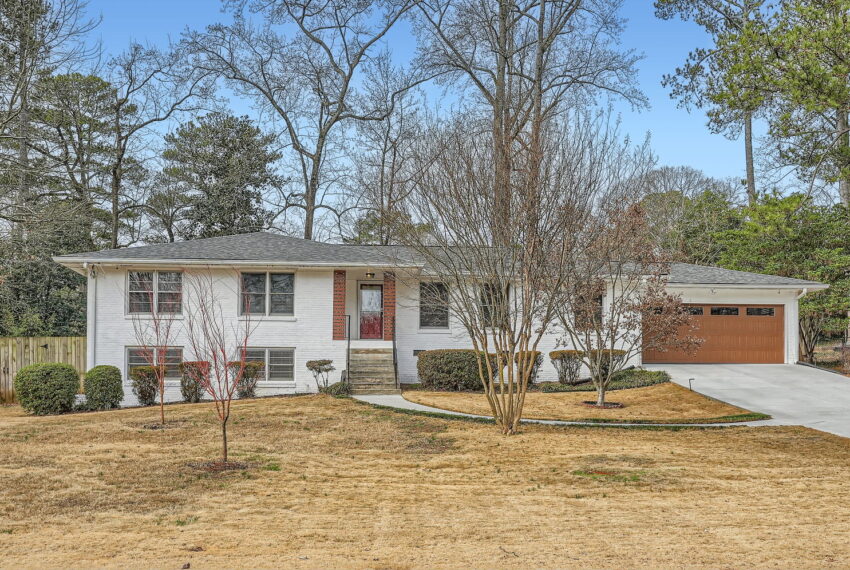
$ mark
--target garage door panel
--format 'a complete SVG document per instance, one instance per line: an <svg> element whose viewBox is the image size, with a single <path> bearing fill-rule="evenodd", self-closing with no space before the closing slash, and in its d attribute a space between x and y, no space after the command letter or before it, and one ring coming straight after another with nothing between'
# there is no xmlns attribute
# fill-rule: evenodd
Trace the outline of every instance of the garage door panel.
<svg viewBox="0 0 850 570"><path fill-rule="evenodd" d="M687 327L683 327L679 334L693 334L705 341L695 353L674 350L662 351L645 349L643 353L643 362L649 363L784 363L784 313L782 305L691 304L697 331L691 333Z"/></svg>

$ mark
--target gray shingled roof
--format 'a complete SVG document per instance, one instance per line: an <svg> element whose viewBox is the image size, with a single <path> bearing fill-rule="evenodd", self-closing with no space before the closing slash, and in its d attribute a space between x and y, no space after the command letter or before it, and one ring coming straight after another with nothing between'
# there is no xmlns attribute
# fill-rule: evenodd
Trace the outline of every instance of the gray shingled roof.
<svg viewBox="0 0 850 570"><path fill-rule="evenodd" d="M252 233L126 248L113 249L65 255L54 258L58 263L80 261L142 261L155 260L178 261L218 261L260 262L317 265L396 265L412 262L406 248L390 246L372 246L331 244L263 232Z"/></svg>
<svg viewBox="0 0 850 570"><path fill-rule="evenodd" d="M808 286L821 285L820 283L798 279L769 275L733 270L710 266L705 266L683 263L672 263L669 270L668 283L675 284L702 284L725 285L762 285L799 286L804 287Z"/></svg>
<svg viewBox="0 0 850 570"><path fill-rule="evenodd" d="M330 244L264 232L253 233L127 248L114 249L57 256L53 260L66 265L77 265L83 262L130 262L159 261L182 262L257 262L275 264L341 266L363 265L378 266L424 266L416 253L402 246L378 246ZM752 286L821 286L817 282L682 263L671 263L667 282L674 284L741 285Z"/></svg>

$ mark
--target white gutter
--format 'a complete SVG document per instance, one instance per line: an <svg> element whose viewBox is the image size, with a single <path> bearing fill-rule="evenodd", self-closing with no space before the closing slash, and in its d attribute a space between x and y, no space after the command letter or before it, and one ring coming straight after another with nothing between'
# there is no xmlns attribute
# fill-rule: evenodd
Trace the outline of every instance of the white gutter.
<svg viewBox="0 0 850 570"><path fill-rule="evenodd" d="M667 288L702 288L725 289L759 290L770 289L777 289L800 290L800 284L727 284L705 283L701 284L693 283L672 283L667 283ZM808 291L817 290L821 290L829 288L828 284L810 283L805 286L804 290Z"/></svg>
<svg viewBox="0 0 850 570"><path fill-rule="evenodd" d="M197 259L140 259L124 258L102 259L54 257L53 261L67 267L81 264L85 267L86 263L93 263L125 266L146 265L154 265L158 266L169 265L217 266L288 267L335 267L392 267L396 268L409 267L414 268L421 267L421 264L409 264L386 262L296 262L253 260L219 260Z"/></svg>

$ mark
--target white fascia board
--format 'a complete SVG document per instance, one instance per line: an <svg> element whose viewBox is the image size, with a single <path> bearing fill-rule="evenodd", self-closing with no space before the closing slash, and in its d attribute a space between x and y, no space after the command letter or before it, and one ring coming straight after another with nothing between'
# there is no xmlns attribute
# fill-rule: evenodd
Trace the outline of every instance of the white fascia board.
<svg viewBox="0 0 850 570"><path fill-rule="evenodd" d="M808 289L809 291L818 290L824 290L829 288L829 285L818 283L794 284L704 284L682 283L666 283L667 288L679 288L720 289L762 290L774 290L778 289L793 290L797 290Z"/></svg>
<svg viewBox="0 0 850 570"><path fill-rule="evenodd" d="M408 265L393 263L334 262L284 262L253 260L213 260L193 259L189 260L163 259L82 258L54 257L53 261L76 271L79 267L82 271L83 264L117 266L178 266L231 267L235 266L246 267L328 268L367 267L418 268L418 265Z"/></svg>

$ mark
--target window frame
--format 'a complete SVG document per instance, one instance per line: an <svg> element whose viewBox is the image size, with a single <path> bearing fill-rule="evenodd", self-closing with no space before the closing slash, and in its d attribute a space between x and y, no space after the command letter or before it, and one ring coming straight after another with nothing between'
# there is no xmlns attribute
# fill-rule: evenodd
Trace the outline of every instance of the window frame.
<svg viewBox="0 0 850 570"><path fill-rule="evenodd" d="M131 366L130 361L130 352L136 350L140 351L151 350L157 353L163 350L167 351L180 350L180 363L184 362L185 350L185 346L168 346L164 348L160 347L147 347L136 345L127 345L125 348L125 375L126 383L130 383L130 369L137 366L149 366L150 364L147 360L142 364L136 364ZM167 372L165 379L166 382L180 382L179 364L175 367L176 373L170 377ZM155 361L160 362L158 354Z"/></svg>
<svg viewBox="0 0 850 570"><path fill-rule="evenodd" d="M295 304L296 272L292 271L252 271L246 270L239 272L238 294L237 301L237 309L239 317L243 318L255 316L288 319L296 317ZM245 296L244 287L244 275L264 275L264 291L262 294L264 298L264 312L244 312L244 300ZM273 293L271 287L272 275L287 275L291 276L292 282L292 293ZM291 312L287 313L272 313L272 295L288 296L291 297ZM261 293L248 293L251 295L258 295Z"/></svg>
<svg viewBox="0 0 850 570"><path fill-rule="evenodd" d="M184 289L184 271L180 269L127 269L125 276L125 315L133 317L140 317L158 315L170 315L176 317L182 317L183 313ZM134 273L152 273L153 291L151 291L153 304L150 311L131 311L131 295L134 293L148 293L144 291L131 290L132 280L130 276ZM160 293L174 293L174 291L160 291L160 273L170 273L180 275L180 288L179 292L180 298L178 310L174 312L166 312L160 311Z"/></svg>
<svg viewBox="0 0 850 570"><path fill-rule="evenodd" d="M750 317L766 317L771 318L776 316L776 311L775 307L770 307L748 306L745 311L745 316ZM759 311L769 311L769 313L759 313ZM752 314L751 311L755 311Z"/></svg>
<svg viewBox="0 0 850 570"><path fill-rule="evenodd" d="M709 312L709 316L741 316L740 311L740 307L736 306L724 305L712 305ZM715 308L719 311L727 310L734 311L729 313L723 312L719 312L715 313Z"/></svg>
<svg viewBox="0 0 850 570"><path fill-rule="evenodd" d="M481 316L482 323L485 329L495 329L500 328L493 323L494 314L493 307L497 307L500 300L504 307L505 314L510 310L511 295L510 284L503 290L496 284L489 282L479 283L478 290L478 309ZM488 294L492 296L487 300ZM484 303L485 299L490 302ZM489 307L486 311L484 307Z"/></svg>
<svg viewBox="0 0 850 570"><path fill-rule="evenodd" d="M264 353L264 359L263 376L257 381L270 386L279 384L294 385L296 382L296 347L280 347L258 346L247 346L246 351L258 351L262 350ZM291 380L270 379L270 355L271 351L290 351L292 356L292 376Z"/></svg>
<svg viewBox="0 0 850 570"><path fill-rule="evenodd" d="M419 329L426 331L446 331L450 329L451 325L450 298L449 285L442 281L435 281L423 280L419 282ZM445 325L435 326L423 325L422 318L423 298L422 293L423 287L433 286L435 285L442 286L445 290ZM426 303L425 307L438 307L433 303ZM441 306L437 308L443 308Z"/></svg>

